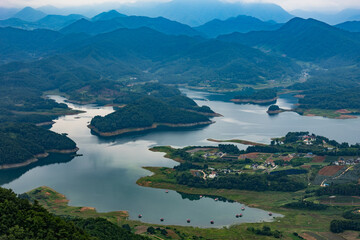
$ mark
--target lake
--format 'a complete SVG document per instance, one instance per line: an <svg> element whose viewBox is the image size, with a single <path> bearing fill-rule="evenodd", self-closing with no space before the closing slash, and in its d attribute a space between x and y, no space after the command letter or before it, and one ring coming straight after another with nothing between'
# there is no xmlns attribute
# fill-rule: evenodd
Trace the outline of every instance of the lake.
<svg viewBox="0 0 360 240"><path fill-rule="evenodd" d="M160 223L160 218L165 218L164 224L205 227L220 227L245 222L272 221L267 211L259 209L246 207L245 212L241 211L242 204L224 200L216 201L211 197L197 198L171 191L167 193L163 190L141 187L136 184L136 180L151 173L141 168L145 166L157 166L172 167L178 164L174 161L164 158L162 153L155 153L148 150L151 146L164 145L170 145L176 147L182 147L190 145L212 145L216 144L205 140L209 138L220 139L243 139L265 143L269 143L272 137L280 137L291 131L307 131L340 141L346 141L350 143L360 142L360 119L341 120L318 117L305 117L292 112L285 112L275 116L270 116L266 114L267 106L250 105L242 105L220 101L221 95L214 95L207 93L181 89L185 94L194 99L200 105L207 105L225 117L213 118L217 122L208 126L189 129L165 130L153 131L109 139L103 139L91 134L87 125L95 115L106 115L114 110L110 107L100 107L89 105L83 106L72 104L67 104L73 108L87 112L74 116L65 116L58 119L50 130L60 133L65 133L76 142L83 156L74 158L55 156L40 161L27 167L23 168L0 171L0 184L6 188L11 188L18 193L22 193L40 186L48 186L67 196L72 206L85 206L94 207L100 212L123 210L129 211L130 219L136 219L139 214L143 215L142 221L150 223ZM291 108L296 101L293 97L285 95L278 99L277 104L283 108ZM64 102L64 98L57 96L49 96L59 102ZM243 214L243 218L234 218L239 213ZM191 219L191 224L186 223L186 219ZM214 225L209 224L211 220L215 221ZM243 150L246 146L239 145Z"/></svg>

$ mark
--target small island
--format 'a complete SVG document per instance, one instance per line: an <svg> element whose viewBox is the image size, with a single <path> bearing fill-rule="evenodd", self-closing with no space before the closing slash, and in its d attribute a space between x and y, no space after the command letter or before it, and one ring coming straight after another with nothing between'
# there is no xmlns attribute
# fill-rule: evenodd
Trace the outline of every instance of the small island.
<svg viewBox="0 0 360 240"><path fill-rule="evenodd" d="M39 160L39 158L46 158L50 153L69 154L75 154L78 150L75 142L63 134L59 134L51 131L31 124L21 123L5 123L0 125L0 169L6 169L26 166Z"/></svg>
<svg viewBox="0 0 360 240"><path fill-rule="evenodd" d="M282 109L277 105L272 105L268 108L267 113L270 115L274 115L278 114L282 112L289 111L289 110Z"/></svg>
<svg viewBox="0 0 360 240"><path fill-rule="evenodd" d="M191 107L191 109L187 109L185 105L179 105L179 101L175 101L171 104L171 100L166 102L159 98L156 98L152 96L147 96L128 104L124 107L104 117L98 116L93 118L89 127L92 131L101 136L106 137L118 136L126 133L139 132L159 128L157 127L179 128L199 126L204 125L208 125L213 123L205 113L213 113L209 108Z"/></svg>
<svg viewBox="0 0 360 240"><path fill-rule="evenodd" d="M275 103L277 99L278 99L276 90L272 89L268 89L256 90L252 88L244 88L239 94L229 101L231 101L237 103L241 103L245 104L249 103L252 104L256 104L265 105Z"/></svg>

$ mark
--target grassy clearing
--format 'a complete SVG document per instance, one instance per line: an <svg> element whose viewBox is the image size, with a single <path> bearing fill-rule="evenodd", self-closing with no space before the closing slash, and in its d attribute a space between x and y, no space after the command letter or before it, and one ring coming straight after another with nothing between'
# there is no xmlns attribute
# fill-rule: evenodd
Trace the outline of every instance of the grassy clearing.
<svg viewBox="0 0 360 240"><path fill-rule="evenodd" d="M36 200L37 201L50 212L59 215L77 217L86 218L97 217L101 217L105 218L114 223L120 223L128 218L128 213L125 211L119 211L107 213L98 213L95 208L87 207L74 207L68 205L69 200L63 195L48 187L44 186L30 191L26 193L32 201Z"/></svg>

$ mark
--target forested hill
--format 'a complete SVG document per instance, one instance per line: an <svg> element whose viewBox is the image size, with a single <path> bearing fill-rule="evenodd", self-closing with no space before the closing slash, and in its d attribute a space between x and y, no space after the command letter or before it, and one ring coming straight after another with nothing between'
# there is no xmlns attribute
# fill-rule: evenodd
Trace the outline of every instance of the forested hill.
<svg viewBox="0 0 360 240"><path fill-rule="evenodd" d="M265 22L253 17L244 15L238 15L240 16L230 18L226 20L215 19L198 27L194 28L198 31L210 37L216 37L220 35L228 34L236 32L245 33L253 31L270 31L279 29L283 25L277 23L273 21L269 21Z"/></svg>
<svg viewBox="0 0 360 240"><path fill-rule="evenodd" d="M34 77L37 81L50 82L57 81L61 84L64 80L58 78L66 72L73 75L77 79L81 78L76 71L87 72L92 75L98 74L107 79L128 79L132 77L140 78L144 80L157 79L165 83L183 83L193 85L208 85L216 87L231 88L239 83L265 83L271 80L280 81L297 75L300 70L299 66L290 60L282 57L276 57L268 55L256 49L242 45L194 37L176 36L166 35L148 28L141 28L137 29L122 29L88 38L83 35L75 35L68 40L69 35L48 34L43 37L49 41L42 46L37 46L35 40L30 49L26 43L12 43L4 41L0 50L1 55L0 61L8 61L12 59L19 59L23 56L33 56L42 57L47 54L51 55L58 54L58 56L47 57L39 61L27 63L14 63L2 66L0 81L9 83ZM33 39L34 32L21 30L11 31L4 31L6 36L14 39L19 33L22 39Z"/></svg>
<svg viewBox="0 0 360 240"><path fill-rule="evenodd" d="M296 84L290 87L291 90L300 90L304 97L299 99L299 108L308 109L325 109L332 110L349 109L350 111L360 109L360 95L359 76L360 74L359 65L345 68L337 68L316 72L314 72L309 80L303 83Z"/></svg>
<svg viewBox="0 0 360 240"><path fill-rule="evenodd" d="M76 152L76 143L64 135L59 134L31 124L11 123L2 123L0 126L0 165L22 164L31 159L36 158L36 155L45 153L49 151L55 151L60 152L63 150L71 150L72 152Z"/></svg>
<svg viewBox="0 0 360 240"><path fill-rule="evenodd" d="M138 100L104 117L97 116L91 120L91 127L95 128L100 133L109 133L129 129L129 132L134 131L131 129L146 128L157 128L152 124L171 124L180 127L184 125L209 124L212 122L205 116L198 113L188 111L172 106L157 98L151 97L145 97ZM122 133L112 135L121 135Z"/></svg>
<svg viewBox="0 0 360 240"><path fill-rule="evenodd" d="M360 32L360 21L349 21L335 25L335 27L351 32Z"/></svg>
<svg viewBox="0 0 360 240"><path fill-rule="evenodd" d="M278 30L272 31L253 32L245 34L235 33L229 35L219 36L220 40L245 44L249 46L255 46L271 50L278 53L285 54L290 57L305 61L321 61L328 60L332 58L336 58L339 64L340 59L346 63L348 63L352 61L359 62L360 44L360 34L347 32L319 21L312 19L308 19L294 18L288 22Z"/></svg>
<svg viewBox="0 0 360 240"><path fill-rule="evenodd" d="M95 219L91 218L87 219L67 219L55 216L50 213L36 202L32 205L26 198L26 194L21 195L22 199L10 190L2 188L0 188L0 215L2 216L0 219L0 239L34 239L69 240L142 240L148 239L148 238L134 234L125 229L118 226L104 219L99 218Z"/></svg>
<svg viewBox="0 0 360 240"><path fill-rule="evenodd" d="M84 33L94 35L113 31L122 28L134 29L143 27L147 27L165 34L174 35L179 35L196 36L201 35L201 33L186 25L160 17L154 18L139 16L123 16L115 18L97 20L90 21L85 19L81 19L64 28L59 31L64 34L75 33Z"/></svg>

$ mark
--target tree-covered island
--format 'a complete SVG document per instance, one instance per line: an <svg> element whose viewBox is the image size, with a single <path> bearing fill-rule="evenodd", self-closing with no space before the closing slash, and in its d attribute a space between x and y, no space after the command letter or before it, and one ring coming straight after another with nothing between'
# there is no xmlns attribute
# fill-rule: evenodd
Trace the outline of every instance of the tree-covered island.
<svg viewBox="0 0 360 240"><path fill-rule="evenodd" d="M214 113L209 107L205 106L200 107L191 99L181 94L177 88L154 84L136 85L127 91L124 91L113 101L122 106L114 112L104 117L98 116L94 117L89 126L96 134L106 137L115 136L127 133L143 131L163 127L175 128L180 127L191 127L211 124L213 122L209 117L219 116L219 114Z"/></svg>

